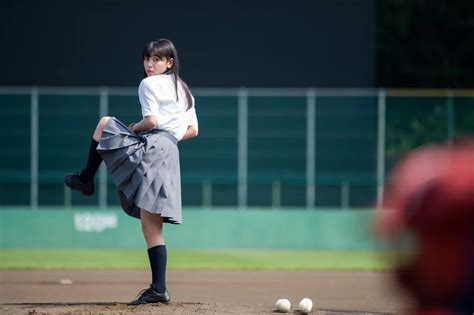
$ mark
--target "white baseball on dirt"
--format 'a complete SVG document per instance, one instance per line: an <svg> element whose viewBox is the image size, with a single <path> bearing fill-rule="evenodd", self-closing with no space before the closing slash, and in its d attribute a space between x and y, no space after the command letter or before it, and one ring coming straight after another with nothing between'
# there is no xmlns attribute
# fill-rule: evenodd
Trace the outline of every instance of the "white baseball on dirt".
<svg viewBox="0 0 474 315"><path fill-rule="evenodd" d="M287 299L280 299L276 301L275 306L277 310L277 311L286 313L287 312L290 310L291 306L291 304L289 300Z"/></svg>
<svg viewBox="0 0 474 315"><path fill-rule="evenodd" d="M305 313L306 314L311 312L313 305L313 303L311 299L307 298L303 298L300 302L298 308L298 309L301 313Z"/></svg>
<svg viewBox="0 0 474 315"><path fill-rule="evenodd" d="M64 285L68 285L73 284L73 281L70 279L60 279L59 283Z"/></svg>

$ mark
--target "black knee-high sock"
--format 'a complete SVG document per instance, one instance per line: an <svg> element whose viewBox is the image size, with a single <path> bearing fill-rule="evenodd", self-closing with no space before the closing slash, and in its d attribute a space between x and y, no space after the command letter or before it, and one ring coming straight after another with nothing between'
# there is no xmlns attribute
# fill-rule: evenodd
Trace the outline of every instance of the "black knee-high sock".
<svg viewBox="0 0 474 315"><path fill-rule="evenodd" d="M148 249L148 253L152 275L152 283L155 289L160 293L165 292L166 288L165 278L166 274L167 255L166 246L164 245L159 245Z"/></svg>
<svg viewBox="0 0 474 315"><path fill-rule="evenodd" d="M94 179L96 173L103 159L102 158L97 152L96 149L98 145L98 142L93 139L92 138L90 145L89 153L86 168L81 171L80 176L80 180L84 183L88 182Z"/></svg>

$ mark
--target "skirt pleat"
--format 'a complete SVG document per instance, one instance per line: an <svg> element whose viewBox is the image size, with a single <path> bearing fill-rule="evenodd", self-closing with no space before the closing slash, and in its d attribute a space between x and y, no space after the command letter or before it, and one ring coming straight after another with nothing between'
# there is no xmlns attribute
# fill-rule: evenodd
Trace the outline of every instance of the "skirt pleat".
<svg viewBox="0 0 474 315"><path fill-rule="evenodd" d="M182 223L181 204L181 189L179 159L179 153L176 139L170 134L164 131L156 130L135 134L125 125L113 116L104 127L102 137L97 148L98 152L102 157L117 189L122 209L129 215L136 218L140 218L140 208L152 213L159 214L163 217L164 222L178 224Z"/></svg>

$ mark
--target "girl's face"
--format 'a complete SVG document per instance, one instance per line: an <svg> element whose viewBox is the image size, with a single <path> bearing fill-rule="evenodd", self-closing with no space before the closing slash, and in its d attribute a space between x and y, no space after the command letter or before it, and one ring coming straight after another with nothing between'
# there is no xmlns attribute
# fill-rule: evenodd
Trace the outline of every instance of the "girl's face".
<svg viewBox="0 0 474 315"><path fill-rule="evenodd" d="M148 76L157 75L165 73L167 70L171 68L173 64L173 58L167 59L164 56L161 60L159 57L155 56L151 56L149 57L144 57L144 69L147 75Z"/></svg>

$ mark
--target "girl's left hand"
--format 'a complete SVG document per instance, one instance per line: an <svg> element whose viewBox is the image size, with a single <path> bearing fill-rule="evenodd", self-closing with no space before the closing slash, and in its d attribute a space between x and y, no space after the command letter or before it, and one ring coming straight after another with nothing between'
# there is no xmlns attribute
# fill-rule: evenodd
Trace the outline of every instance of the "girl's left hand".
<svg viewBox="0 0 474 315"><path fill-rule="evenodd" d="M132 132L133 130L133 126L137 123L130 123L128 126L128 127Z"/></svg>

